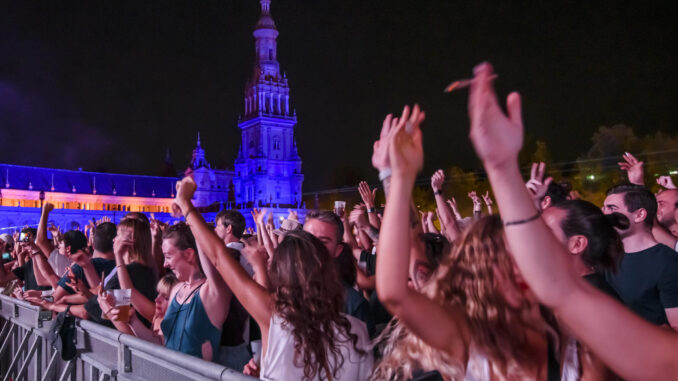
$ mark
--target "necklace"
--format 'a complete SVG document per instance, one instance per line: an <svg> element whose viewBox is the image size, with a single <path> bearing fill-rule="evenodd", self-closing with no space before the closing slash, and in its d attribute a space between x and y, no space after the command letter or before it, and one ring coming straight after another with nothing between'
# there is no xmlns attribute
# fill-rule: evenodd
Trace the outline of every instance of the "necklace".
<svg viewBox="0 0 678 381"><path fill-rule="evenodd" d="M201 278L192 282L188 281L184 282L183 289L185 290L182 290L181 294L186 294L184 293L188 291L183 291L188 289L189 290L196 285L201 283L205 281L207 279L203 277ZM190 292L188 296L182 298L183 300L182 305L187 302L185 301L195 292L195 288L192 292ZM179 299L179 295L177 295L177 299Z"/></svg>

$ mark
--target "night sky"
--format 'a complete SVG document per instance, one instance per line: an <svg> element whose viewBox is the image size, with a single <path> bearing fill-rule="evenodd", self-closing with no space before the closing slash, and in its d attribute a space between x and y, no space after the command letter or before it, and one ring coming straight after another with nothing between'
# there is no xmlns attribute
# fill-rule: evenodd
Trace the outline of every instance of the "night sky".
<svg viewBox="0 0 678 381"><path fill-rule="evenodd" d="M466 91L446 96L441 90L452 80L470 76L473 65L485 59L493 63L499 75L496 85L501 97L513 90L521 91L527 134L545 141L556 160L573 160L590 146L590 137L598 126L625 123L634 127L638 135L660 130L675 136L678 131L678 22L668 2L567 2L459 1L273 0L271 10L279 31L278 58L290 81L292 105L297 111L299 122L295 132L305 175L304 191L338 186L337 173L352 172L375 182L377 173L370 166L371 147L386 112L399 112L405 103L419 102L428 114L424 127L426 176L438 167L460 166L473 169L479 166L467 137ZM231 167L241 138L236 121L243 108L242 92L253 68L254 42L251 32L260 12L258 0L208 1L0 1L0 162L16 164L154 175L162 172L165 150L169 147L177 169L186 167L199 130L210 162L217 167Z"/></svg>

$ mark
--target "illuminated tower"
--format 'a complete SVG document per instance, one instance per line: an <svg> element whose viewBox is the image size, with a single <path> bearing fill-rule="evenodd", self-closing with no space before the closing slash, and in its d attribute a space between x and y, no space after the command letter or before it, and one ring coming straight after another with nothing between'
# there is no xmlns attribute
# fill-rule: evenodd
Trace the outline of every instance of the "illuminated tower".
<svg viewBox="0 0 678 381"><path fill-rule="evenodd" d="M278 32L270 13L270 0L260 0L261 8L261 15L253 33L255 39L256 59L251 79L247 83L244 96L244 113L238 125L241 130L241 144L235 164L235 176L233 180L237 202L243 204L253 203L254 206L269 204L295 205L300 203L303 178L301 171L302 162L298 154L294 137L294 128L297 122L296 113L290 110L290 94L287 77L280 70L280 65L277 59L277 40Z"/></svg>

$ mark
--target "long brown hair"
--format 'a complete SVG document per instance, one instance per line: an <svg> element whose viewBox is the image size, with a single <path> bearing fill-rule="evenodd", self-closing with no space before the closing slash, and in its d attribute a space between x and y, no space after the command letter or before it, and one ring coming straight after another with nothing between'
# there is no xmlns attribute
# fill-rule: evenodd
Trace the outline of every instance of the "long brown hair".
<svg viewBox="0 0 678 381"><path fill-rule="evenodd" d="M363 353L357 346L358 337L350 332L351 326L349 320L342 314L344 307L344 290L339 278L338 271L334 262L323 243L311 234L303 231L293 231L287 233L275 252L271 263L270 278L270 289L275 305L275 313L283 319L283 326L291 330L295 344L295 355L294 366L303 367L305 379L312 379L323 372L328 379L335 379L344 362L338 343L351 343L358 353Z"/></svg>
<svg viewBox="0 0 678 381"><path fill-rule="evenodd" d="M118 229L124 228L132 231L134 242L134 247L129 253L129 258L131 262L136 262L151 268L157 273L158 270L152 256L152 241L150 229L150 225L148 223L138 219L128 218L123 218L118 225Z"/></svg>
<svg viewBox="0 0 678 381"><path fill-rule="evenodd" d="M505 244L501 220L497 216L480 219L464 231L421 292L443 306L454 306L464 310L473 346L507 375L520 376L522 366L537 363L527 352L526 348L528 323L521 317L525 307L512 307L507 301L498 286L495 272L499 273L510 282L515 284L513 263ZM463 379L466 365L452 359L444 352L428 345L398 322L392 321L377 341L385 342L384 357L370 379L377 380L410 379L414 370L436 370L449 379Z"/></svg>

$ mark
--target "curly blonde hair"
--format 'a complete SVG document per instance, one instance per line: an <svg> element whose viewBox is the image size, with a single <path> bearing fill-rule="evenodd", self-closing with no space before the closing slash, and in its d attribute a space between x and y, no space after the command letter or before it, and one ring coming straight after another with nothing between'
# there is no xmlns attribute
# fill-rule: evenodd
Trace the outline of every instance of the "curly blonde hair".
<svg viewBox="0 0 678 381"><path fill-rule="evenodd" d="M513 262L507 250L503 234L503 226L499 217L487 217L477 221L467 229L452 247L451 252L444 259L422 291L426 295L443 306L454 306L465 311L473 347L484 355L507 376L522 378L521 367L537 362L525 351L528 325L522 317L525 305L516 308L510 305L497 285L497 272L509 281L515 283ZM394 319L375 342L382 344L384 356L371 376L371 380L401 380L411 378L414 371L419 370L427 371L438 370L444 378L451 380L464 380L466 366L457 359L453 359L443 351L431 347L401 324Z"/></svg>

